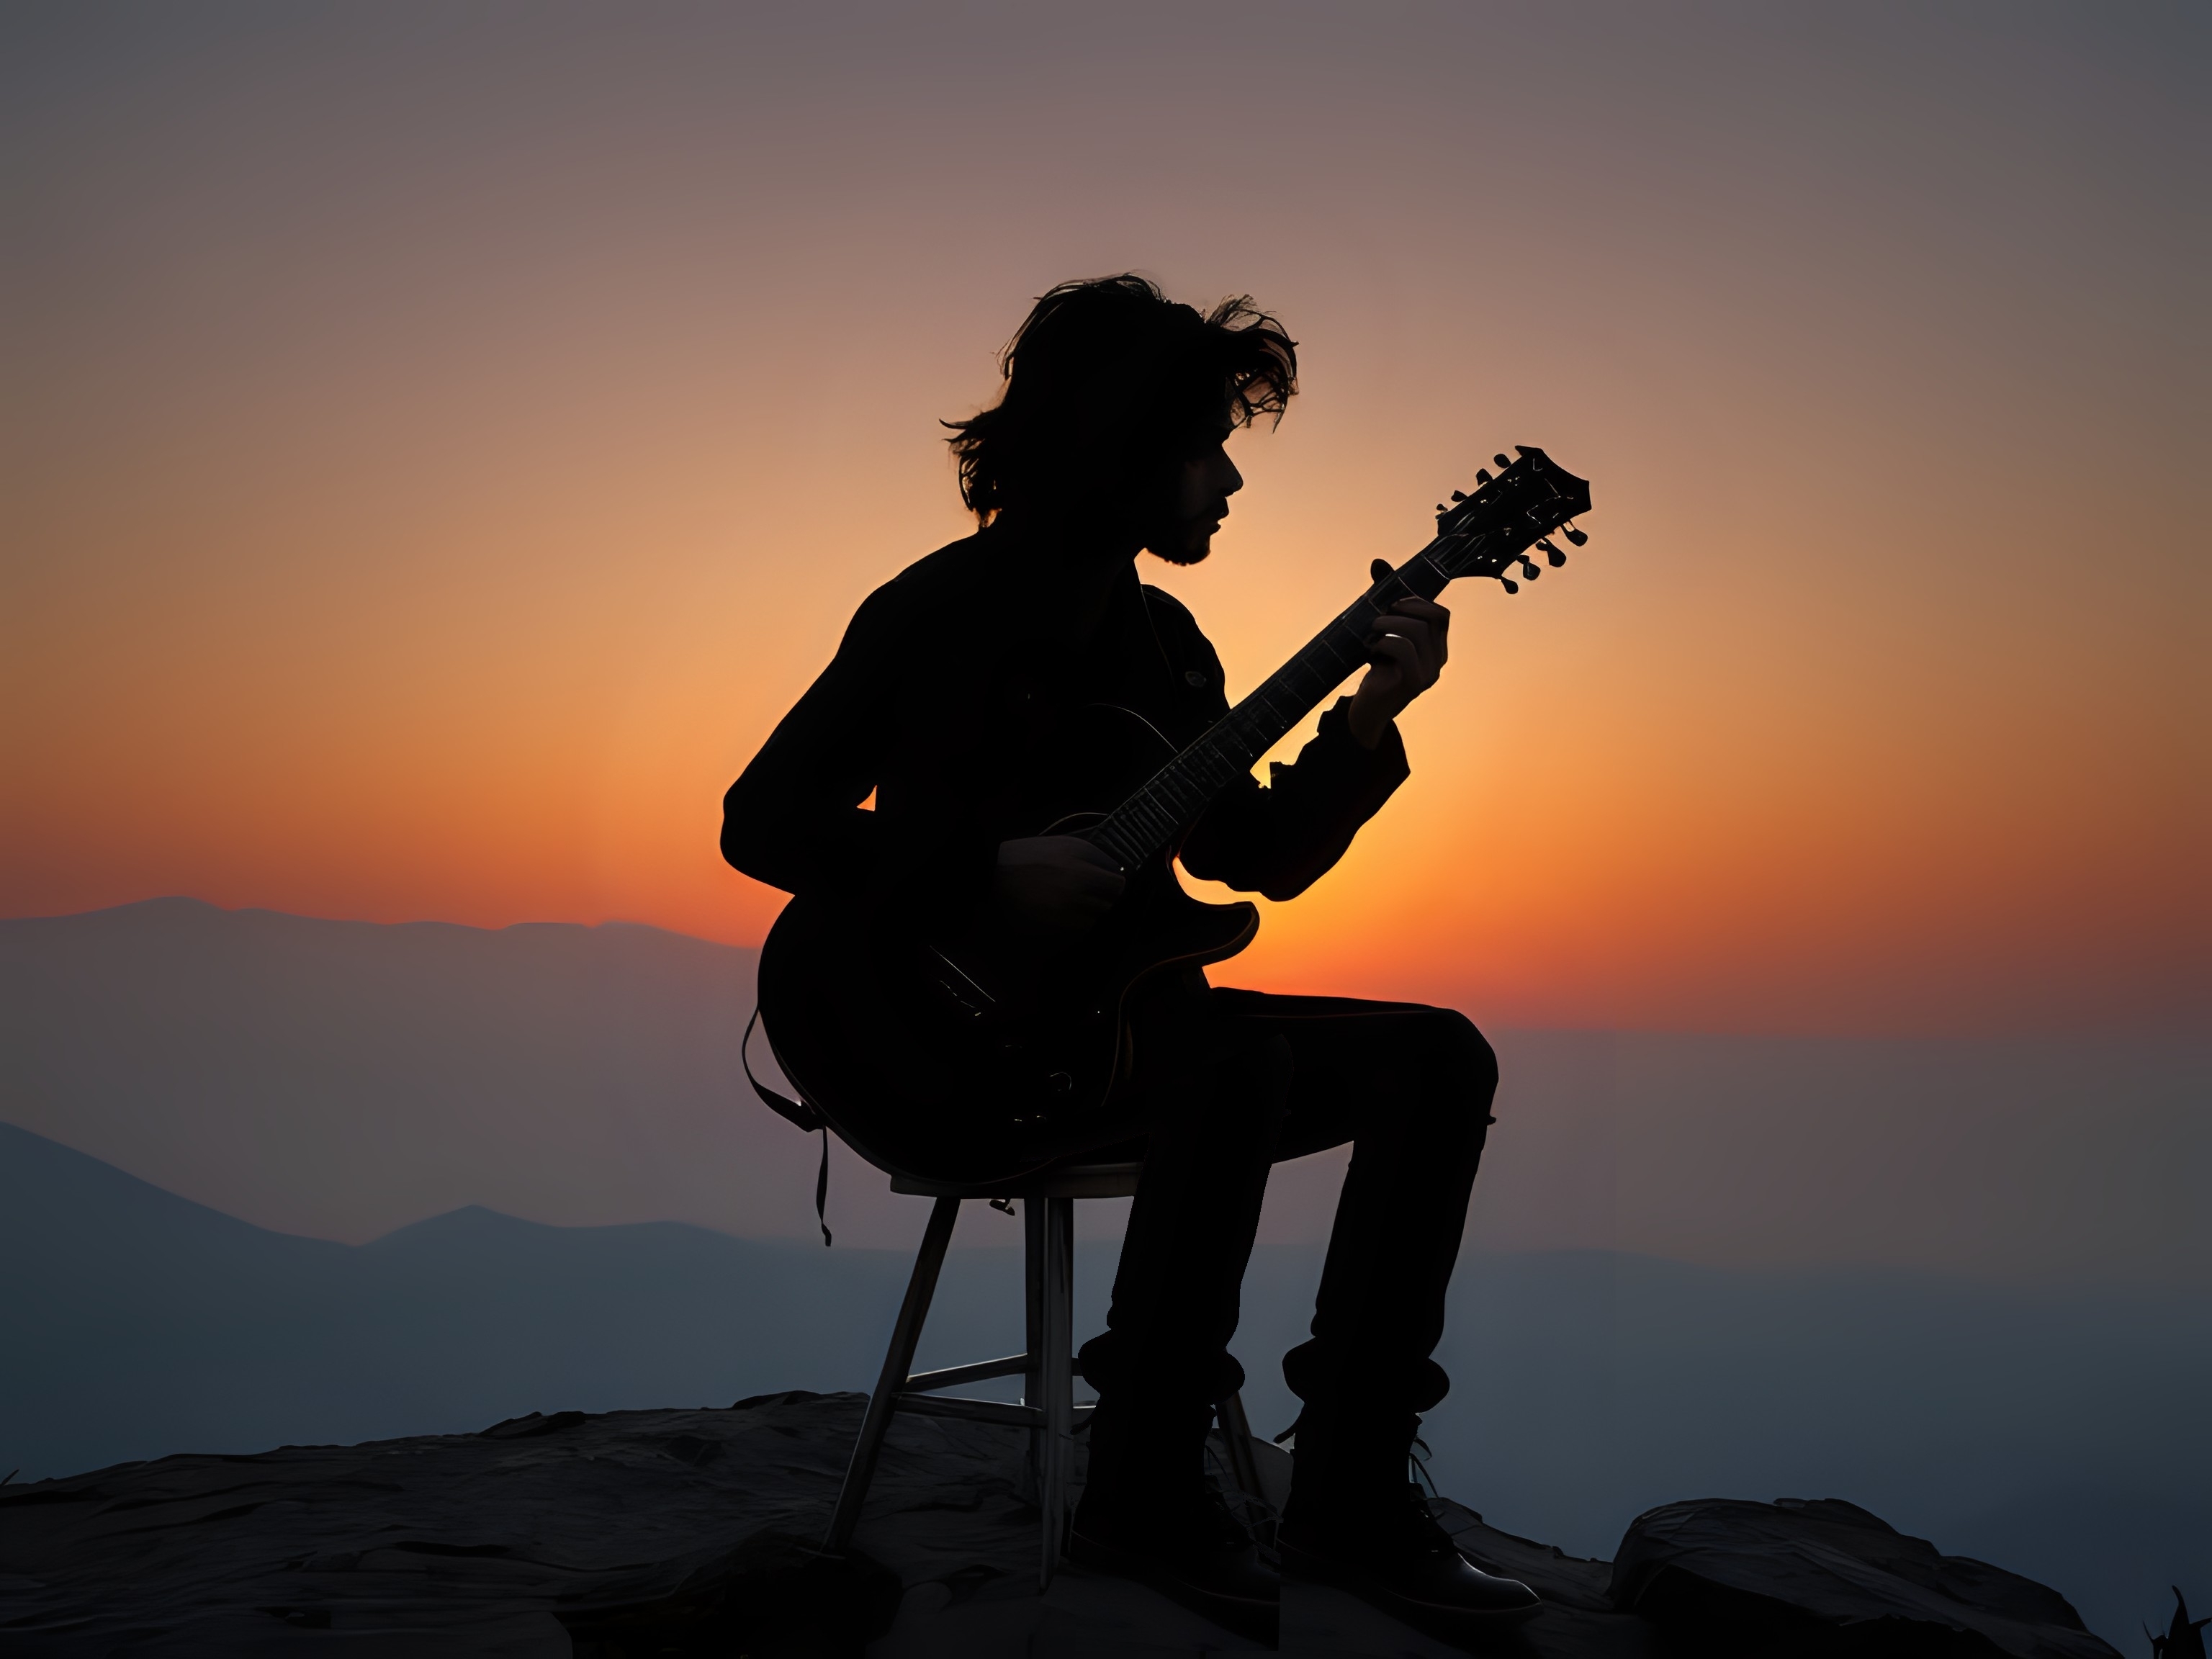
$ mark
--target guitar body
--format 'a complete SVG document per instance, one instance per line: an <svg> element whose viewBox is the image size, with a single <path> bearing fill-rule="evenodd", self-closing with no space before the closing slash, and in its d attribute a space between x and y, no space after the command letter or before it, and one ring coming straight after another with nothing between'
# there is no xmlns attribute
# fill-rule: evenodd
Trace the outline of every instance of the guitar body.
<svg viewBox="0 0 2212 1659"><path fill-rule="evenodd" d="M799 896L785 906L763 946L759 968L760 1011L778 1063L805 1099L870 1157L892 1168L927 1175L932 1146L1002 1144L1018 1169L1018 1146L1079 1127L1127 1074L1133 1060L1131 1006L1163 980L1237 954L1256 933L1259 913L1251 903L1206 904L1182 891L1166 849L1133 868L1121 902L1097 927L1068 945L1024 946L980 929L957 938L928 939L829 896ZM1079 711L1055 736L1044 777L1008 808L1004 838L1078 832L1096 823L1176 751L1148 723L1122 709L1096 706Z"/></svg>

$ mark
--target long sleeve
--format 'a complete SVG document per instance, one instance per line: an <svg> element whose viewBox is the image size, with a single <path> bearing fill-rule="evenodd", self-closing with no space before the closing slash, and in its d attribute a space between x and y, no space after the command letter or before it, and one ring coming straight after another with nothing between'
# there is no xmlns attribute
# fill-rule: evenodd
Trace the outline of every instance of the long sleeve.
<svg viewBox="0 0 2212 1659"><path fill-rule="evenodd" d="M1279 901L1297 896L1339 860L1356 835L1410 774L1402 741L1394 722L1372 751L1362 747L1348 729L1346 697L1323 714L1319 730L1291 763L1273 763L1266 787L1247 775L1217 799L1185 838L1181 860L1192 874Z"/></svg>
<svg viewBox="0 0 2212 1659"><path fill-rule="evenodd" d="M1348 731L1346 696L1322 714L1318 731L1292 763L1273 763L1267 787L1245 775L1218 798L1185 837L1180 860L1192 874L1280 901L1296 896L1337 862L1356 835L1410 774L1402 740L1394 722L1372 751L1362 747ZM1194 735L1228 713L1220 659L1186 608L1159 589L1146 589L1156 635L1184 697L1188 726Z"/></svg>
<svg viewBox="0 0 2212 1659"><path fill-rule="evenodd" d="M1157 589L1143 589L1145 609L1133 612L1134 633L1103 635L1105 664L1082 665L1075 684L1018 655L973 648L968 619L1009 577L992 549L974 538L921 561L862 603L831 662L778 726L726 795L720 850L732 866L789 892L841 899L927 929L957 926L988 894L999 842L1018 824L1046 708L1102 699L1146 710L1184 742L1225 713L1218 659L1186 610ZM1351 738L1340 702L1293 764L1274 767L1268 787L1243 776L1215 801L1188 834L1180 855L1191 872L1279 899L1297 895L1329 868L1407 773L1395 728L1370 752Z"/></svg>
<svg viewBox="0 0 2212 1659"><path fill-rule="evenodd" d="M952 821L891 816L860 805L882 782L897 739L899 714L915 695L915 676L908 660L915 633L894 586L872 593L857 611L832 661L782 720L726 795L720 845L726 860L750 877L793 893L835 893L884 908L951 915L976 901L989 881L994 847Z"/></svg>

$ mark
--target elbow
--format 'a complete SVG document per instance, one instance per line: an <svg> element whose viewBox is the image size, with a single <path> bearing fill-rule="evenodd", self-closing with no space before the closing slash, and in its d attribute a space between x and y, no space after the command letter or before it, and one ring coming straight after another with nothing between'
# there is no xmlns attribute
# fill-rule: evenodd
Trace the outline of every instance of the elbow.
<svg viewBox="0 0 2212 1659"><path fill-rule="evenodd" d="M747 797L742 779L726 793L720 840L720 853L726 862L742 874L777 885L769 871L776 863L767 836L762 833L763 816Z"/></svg>
<svg viewBox="0 0 2212 1659"><path fill-rule="evenodd" d="M757 851L750 843L737 823L726 816L720 838L720 849L725 862L741 873L753 875L752 867L757 861Z"/></svg>

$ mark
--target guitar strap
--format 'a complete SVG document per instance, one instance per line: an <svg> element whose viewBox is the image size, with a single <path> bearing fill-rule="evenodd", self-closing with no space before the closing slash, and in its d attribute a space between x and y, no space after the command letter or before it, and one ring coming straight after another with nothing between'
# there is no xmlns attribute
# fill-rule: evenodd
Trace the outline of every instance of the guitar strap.
<svg viewBox="0 0 2212 1659"><path fill-rule="evenodd" d="M829 1169L828 1122L809 1105L765 1086L754 1074L750 1065L749 1046L761 1014L757 1001L740 1043L740 1060L747 1080L763 1103L805 1132L819 1132L823 1139L815 1194L817 1222L826 1249L831 1245L832 1235L826 1224L826 1199Z"/></svg>

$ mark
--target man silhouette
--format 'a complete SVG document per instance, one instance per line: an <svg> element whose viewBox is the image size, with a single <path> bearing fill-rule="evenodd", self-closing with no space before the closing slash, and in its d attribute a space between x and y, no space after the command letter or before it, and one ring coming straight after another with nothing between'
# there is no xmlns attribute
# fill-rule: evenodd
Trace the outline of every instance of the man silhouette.
<svg viewBox="0 0 2212 1659"><path fill-rule="evenodd" d="M988 808L1056 763L1055 718L1099 702L1136 711L1180 747L1226 712L1220 661L1185 607L1137 577L1140 550L1180 565L1202 561L1243 480L1223 446L1237 428L1281 414L1296 389L1295 342L1246 298L1199 313L1134 275L1063 284L1042 297L1006 349L999 403L952 428L963 496L980 529L914 564L863 602L834 659L727 793L721 848L738 870L790 891L857 895L925 930L986 925L1045 949L1077 940L1115 904L1124 878L1104 852L1074 836L1006 835ZM981 1145L947 1124L840 1123L859 1146L896 1149L897 1165L957 1176L1083 1150L1143 1158L1105 1331L1083 1346L1080 1370L1098 1393L1086 1483L1070 1535L1074 1559L1143 1579L1242 1629L1271 1623L1278 1583L1203 1479L1204 1440L1215 1407L1243 1376L1227 1349L1271 1163L1352 1144L1309 1340L1285 1357L1285 1378L1303 1403L1294 1442L1295 1480L1278 1539L1285 1571L1345 1584L1389 1610L1431 1624L1510 1622L1535 1610L1534 1594L1467 1564L1407 1486L1410 1442L1449 1384L1433 1358L1497 1078L1491 1048L1462 1015L1437 1007L1213 988L1195 969L1152 987L1133 1014L1135 1069L1075 1139L1025 1145L1010 1130ZM1371 663L1353 695L1331 707L1295 763L1228 788L1187 834L1179 857L1192 874L1288 900L1327 871L1408 773L1395 716L1436 681L1448 655L1449 612L1409 598L1375 625Z"/></svg>

